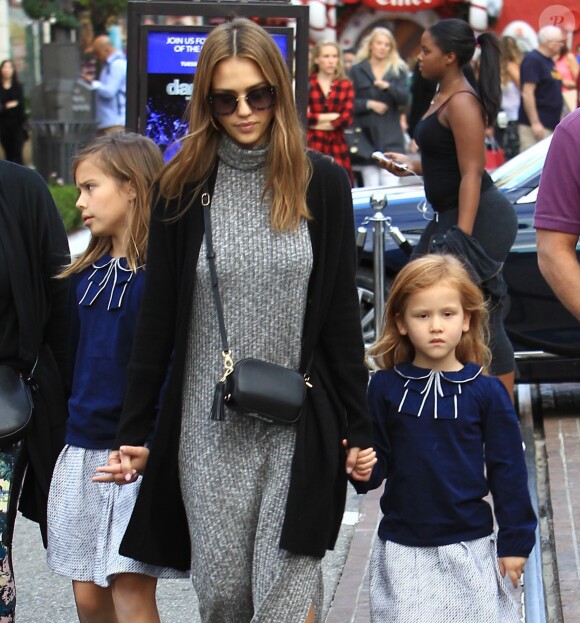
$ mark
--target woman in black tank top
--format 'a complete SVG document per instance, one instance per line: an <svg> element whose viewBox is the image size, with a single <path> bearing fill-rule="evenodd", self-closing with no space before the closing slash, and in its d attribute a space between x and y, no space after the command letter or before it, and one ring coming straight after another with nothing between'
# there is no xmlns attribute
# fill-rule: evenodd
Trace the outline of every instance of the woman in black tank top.
<svg viewBox="0 0 580 623"><path fill-rule="evenodd" d="M392 161L382 165L396 175L405 176L414 173L424 176L426 196L436 213L436 218L426 227L415 253L420 254L442 248L432 244L434 237L451 233L460 237L465 245L482 247L485 254L501 265L513 244L517 230L517 218L512 205L495 187L485 168L485 129L493 125L500 107L501 97L498 41L492 33L483 33L476 38L470 26L462 20L448 19L439 22L423 33L418 61L422 77L438 81L438 89L426 113L415 129L415 139L420 149L420 159L397 153L385 153ZM503 327L502 310L503 296L486 291L490 299L490 329L493 360L491 371L501 379L513 396L514 370L513 350ZM475 90L467 80L463 70L472 59L477 42L481 49L480 70ZM472 256L461 253L464 258L474 263Z"/></svg>

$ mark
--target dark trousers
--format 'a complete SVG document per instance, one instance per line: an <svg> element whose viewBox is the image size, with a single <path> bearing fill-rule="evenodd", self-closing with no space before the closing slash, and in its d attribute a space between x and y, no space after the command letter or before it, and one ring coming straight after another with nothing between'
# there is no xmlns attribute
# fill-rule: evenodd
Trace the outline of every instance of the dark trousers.
<svg viewBox="0 0 580 623"><path fill-rule="evenodd" d="M12 124L12 125L4 123L0 129L0 143L5 153L5 159L18 164L23 164L24 130L20 124Z"/></svg>

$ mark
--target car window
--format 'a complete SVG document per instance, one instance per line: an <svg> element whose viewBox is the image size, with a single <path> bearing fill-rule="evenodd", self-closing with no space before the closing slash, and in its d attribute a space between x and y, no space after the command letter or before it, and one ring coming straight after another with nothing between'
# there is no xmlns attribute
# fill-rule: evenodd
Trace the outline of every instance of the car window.
<svg viewBox="0 0 580 623"><path fill-rule="evenodd" d="M532 190L532 191L521 197L516 201L516 205L531 204L536 202L539 190L539 186Z"/></svg>
<svg viewBox="0 0 580 623"><path fill-rule="evenodd" d="M549 136L508 161L493 171L491 176L497 187L505 192L520 187L525 187L531 184L535 185L543 167L552 136Z"/></svg>

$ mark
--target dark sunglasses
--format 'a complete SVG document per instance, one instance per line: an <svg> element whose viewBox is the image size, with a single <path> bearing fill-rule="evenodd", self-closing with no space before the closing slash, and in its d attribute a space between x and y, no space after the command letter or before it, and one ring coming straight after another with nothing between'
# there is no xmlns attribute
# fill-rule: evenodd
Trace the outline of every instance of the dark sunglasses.
<svg viewBox="0 0 580 623"><path fill-rule="evenodd" d="M208 96L208 99L212 113L217 116L232 115L237 109L239 100L244 99L253 111L258 111L270 109L275 105L275 88L271 86L263 86L251 90L245 95L236 96L230 93L213 93Z"/></svg>

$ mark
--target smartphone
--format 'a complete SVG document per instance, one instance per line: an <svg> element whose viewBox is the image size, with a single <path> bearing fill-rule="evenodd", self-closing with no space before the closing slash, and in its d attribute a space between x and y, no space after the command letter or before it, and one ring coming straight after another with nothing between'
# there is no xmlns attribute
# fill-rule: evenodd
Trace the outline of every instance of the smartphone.
<svg viewBox="0 0 580 623"><path fill-rule="evenodd" d="M380 151L376 151L371 154L372 158L380 162L391 164L396 168L407 171L410 170L406 164L398 162L386 156Z"/></svg>
<svg viewBox="0 0 580 623"><path fill-rule="evenodd" d="M392 163L394 161L393 160L387 157L380 151L374 151L372 154L372 158L380 162L388 163Z"/></svg>

